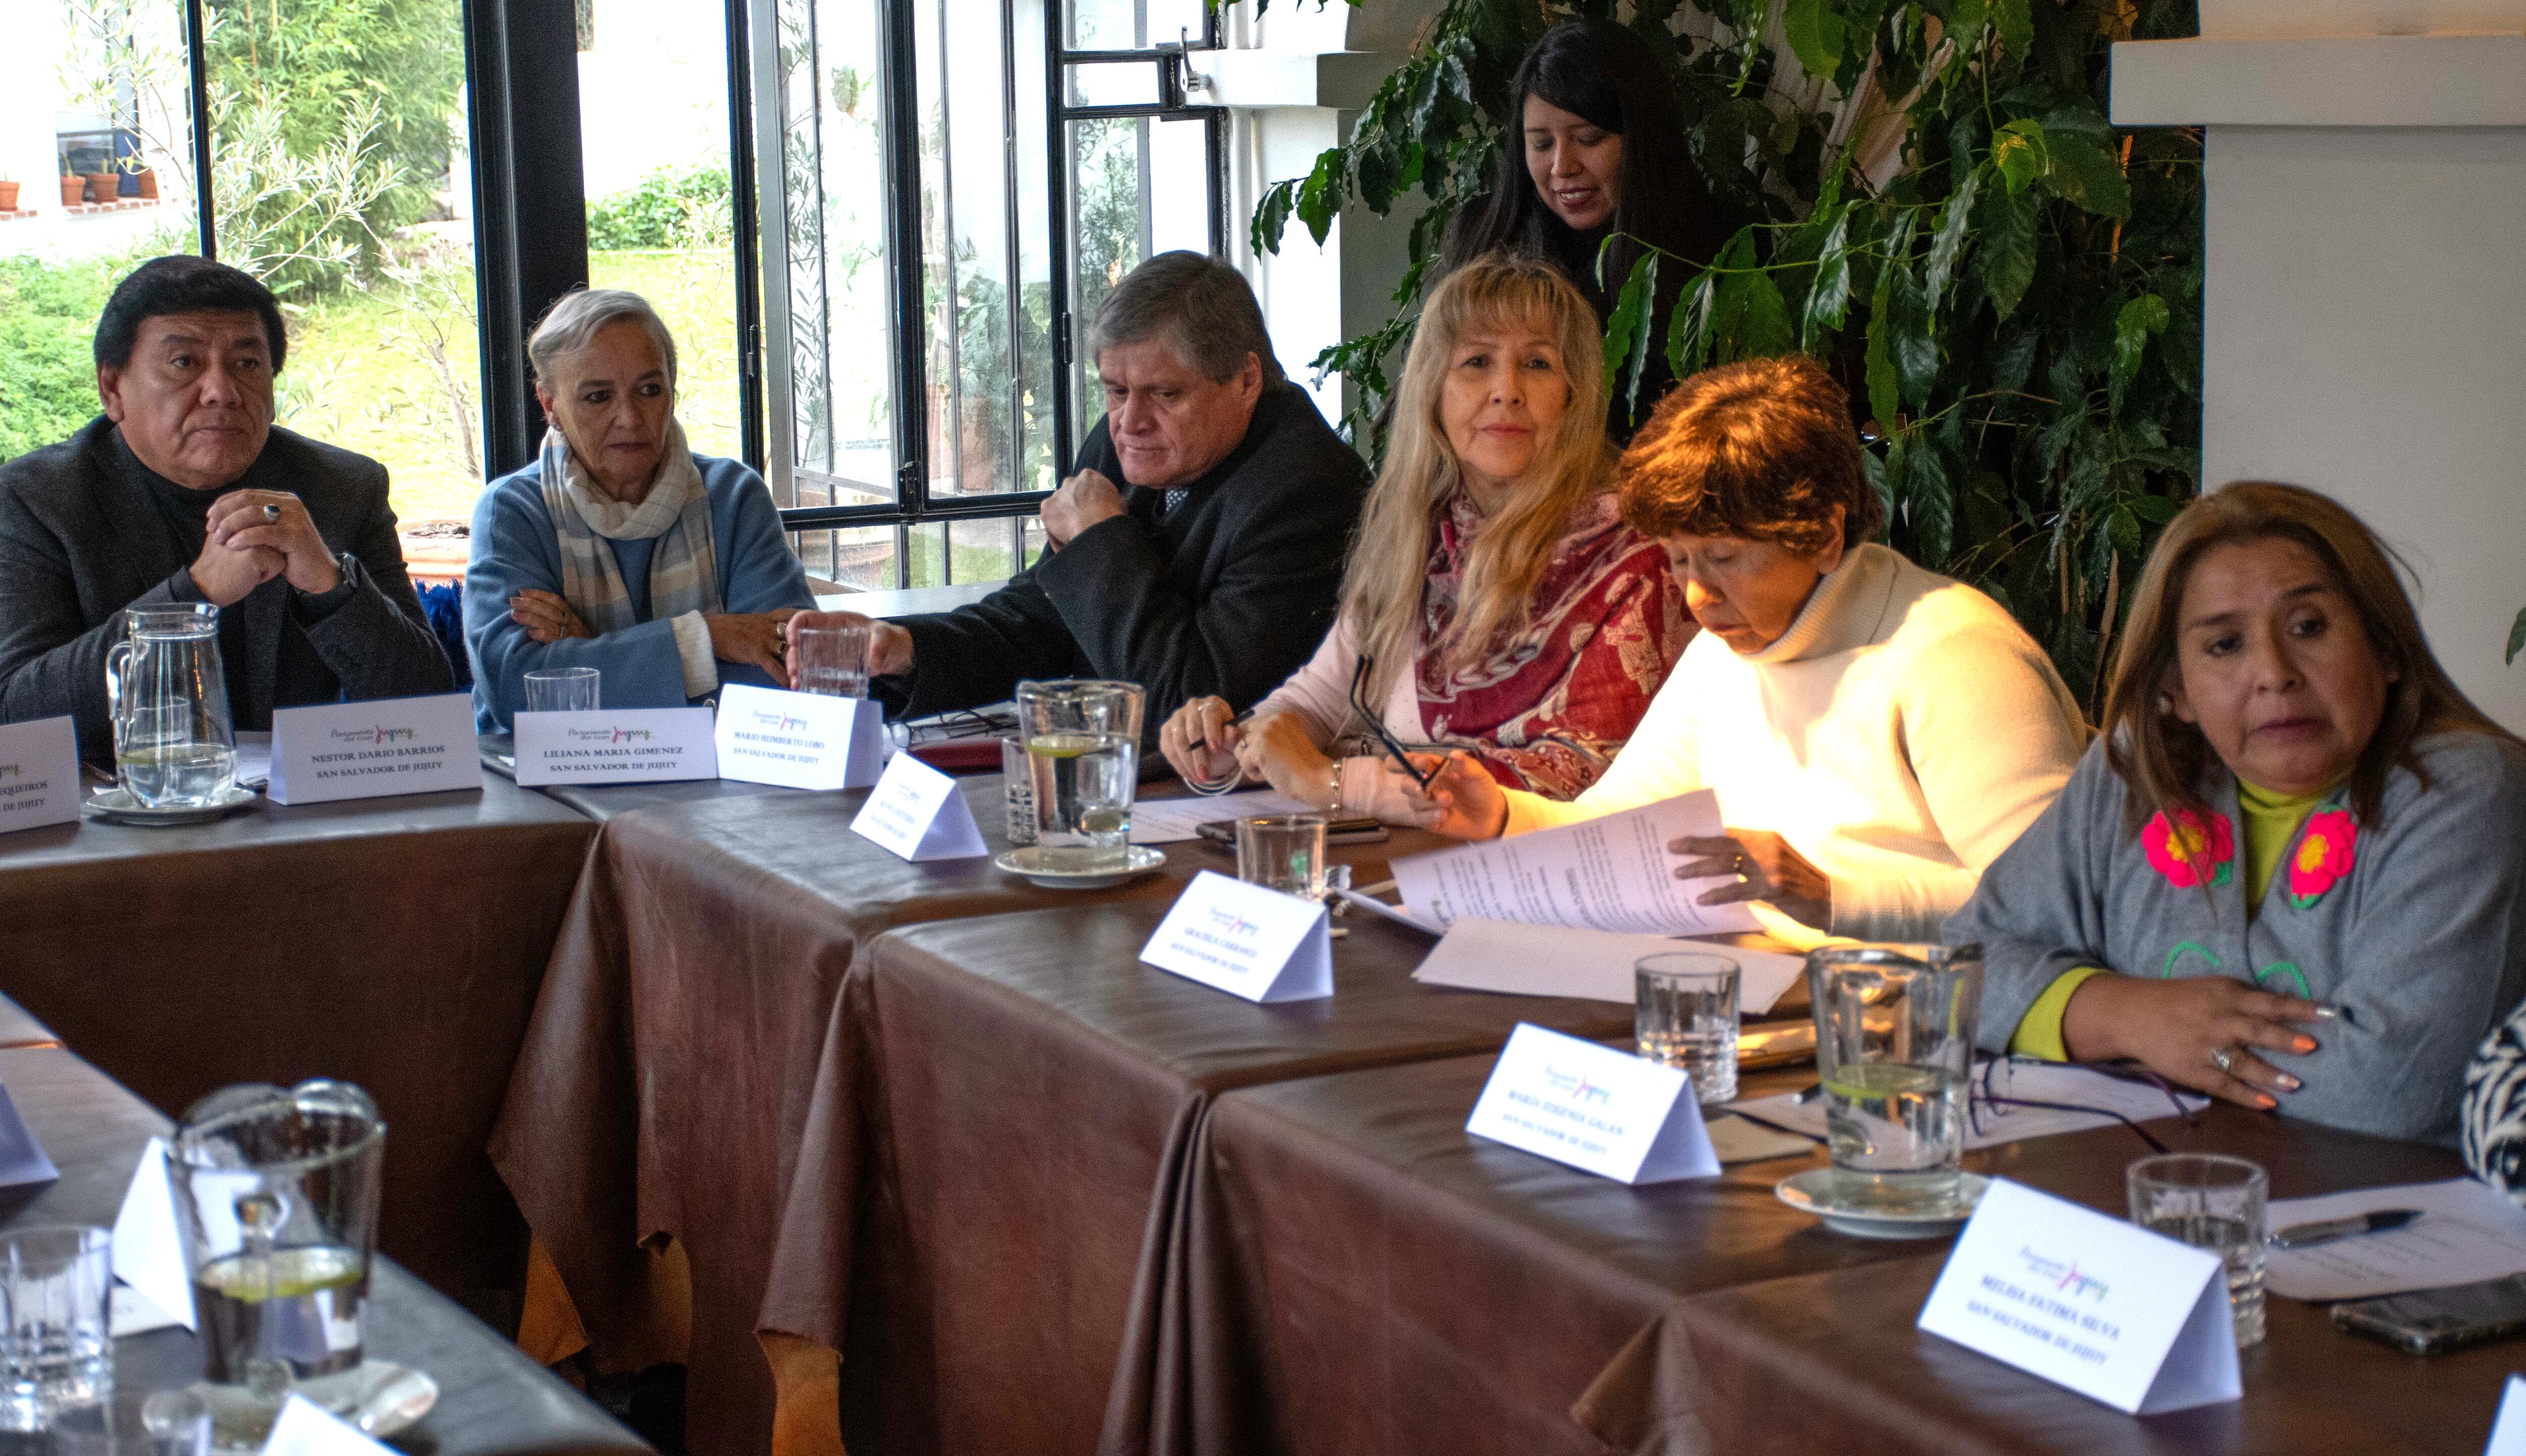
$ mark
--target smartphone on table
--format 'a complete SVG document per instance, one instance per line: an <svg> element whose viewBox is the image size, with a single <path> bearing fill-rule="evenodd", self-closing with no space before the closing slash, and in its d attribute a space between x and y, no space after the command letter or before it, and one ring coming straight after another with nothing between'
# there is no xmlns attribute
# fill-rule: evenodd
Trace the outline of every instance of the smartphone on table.
<svg viewBox="0 0 2526 1456"><path fill-rule="evenodd" d="M2330 1316L2337 1329L2382 1342L2415 1355L2435 1355L2526 1334L2526 1275L2514 1275L2501 1280L2336 1304Z"/></svg>
<svg viewBox="0 0 2526 1456"><path fill-rule="evenodd" d="M1384 842L1389 836L1383 823L1372 817L1332 819L1327 823L1327 844ZM1236 842L1236 820L1219 820L1196 825L1196 832L1205 841L1234 850Z"/></svg>

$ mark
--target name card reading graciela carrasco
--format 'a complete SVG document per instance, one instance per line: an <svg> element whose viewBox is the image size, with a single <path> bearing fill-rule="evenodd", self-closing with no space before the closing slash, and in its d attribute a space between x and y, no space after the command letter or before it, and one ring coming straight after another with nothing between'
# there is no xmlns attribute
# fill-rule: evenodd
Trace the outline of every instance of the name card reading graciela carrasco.
<svg viewBox="0 0 2526 1456"><path fill-rule="evenodd" d="M518 783L525 787L553 783L609 783L709 779L718 778L713 714L707 707L517 713L513 719Z"/></svg>
<svg viewBox="0 0 2526 1456"><path fill-rule="evenodd" d="M468 692L394 699L370 700L278 710L273 714L271 758L267 793L277 804L299 805L337 800L480 788L481 772Z"/></svg>
<svg viewBox="0 0 2526 1456"><path fill-rule="evenodd" d="M1142 962L1256 1003L1326 998L1334 993L1328 916L1326 906L1204 870L1187 887L1139 954Z"/></svg>

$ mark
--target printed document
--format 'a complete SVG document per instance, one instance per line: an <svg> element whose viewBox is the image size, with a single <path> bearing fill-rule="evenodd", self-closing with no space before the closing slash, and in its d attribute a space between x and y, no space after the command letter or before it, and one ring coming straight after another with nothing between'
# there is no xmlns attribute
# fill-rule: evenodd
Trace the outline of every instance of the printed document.
<svg viewBox="0 0 2526 1456"><path fill-rule="evenodd" d="M1703 907L1696 898L1712 888L1734 882L1735 876L1681 881L1672 873L1681 859L1666 848L1669 842L1685 836L1715 836L1725 832L1715 792L1706 789L1571 826L1401 859L1392 866L1405 912L1417 920L1443 928L1465 918L1668 935L1744 932L1762 929L1744 902Z"/></svg>

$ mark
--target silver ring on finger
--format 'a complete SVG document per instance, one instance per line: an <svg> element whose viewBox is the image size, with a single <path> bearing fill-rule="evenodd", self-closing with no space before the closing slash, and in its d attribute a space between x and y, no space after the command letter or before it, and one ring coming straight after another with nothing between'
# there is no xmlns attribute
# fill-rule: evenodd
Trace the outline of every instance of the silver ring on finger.
<svg viewBox="0 0 2526 1456"><path fill-rule="evenodd" d="M2212 1049L2209 1055L2209 1062L2222 1074L2230 1073L2236 1058L2236 1049L2231 1044L2223 1044Z"/></svg>

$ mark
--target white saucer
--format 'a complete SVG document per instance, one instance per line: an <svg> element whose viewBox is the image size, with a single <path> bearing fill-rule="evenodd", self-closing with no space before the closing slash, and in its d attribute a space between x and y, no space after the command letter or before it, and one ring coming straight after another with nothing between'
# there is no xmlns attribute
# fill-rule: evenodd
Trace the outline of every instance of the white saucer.
<svg viewBox="0 0 2526 1456"><path fill-rule="evenodd" d="M260 796L253 789L233 783L215 804L196 808L150 808L132 799L126 788L119 785L101 790L87 798L81 805L83 815L108 823L147 827L171 827L205 823L220 819L255 802Z"/></svg>
<svg viewBox="0 0 2526 1456"><path fill-rule="evenodd" d="M434 1406L440 1392L433 1380L425 1373L385 1361L368 1360L352 1371L300 1383L298 1390L367 1434L383 1440L416 1426ZM214 1419L213 1447L223 1456L260 1452L278 1409L241 1386L199 1381L188 1387L210 1407Z"/></svg>
<svg viewBox="0 0 2526 1456"><path fill-rule="evenodd" d="M1165 863L1164 852L1147 846L1127 846L1125 863L1119 867L1081 871L1045 865L1042 861L1044 850L1039 846L1026 846L1008 850L993 859L995 868L1023 877L1038 886L1054 889L1090 890L1121 884Z"/></svg>
<svg viewBox="0 0 2526 1456"><path fill-rule="evenodd" d="M1936 1237L1952 1231L1968 1220L1990 1183L1988 1177L1960 1172L1956 1200L1945 1209L1903 1212L1844 1207L1836 1202L1834 1169L1810 1169L1783 1180L1775 1187L1776 1196L1790 1207L1823 1220L1828 1229L1853 1236L1886 1239L1910 1239Z"/></svg>

